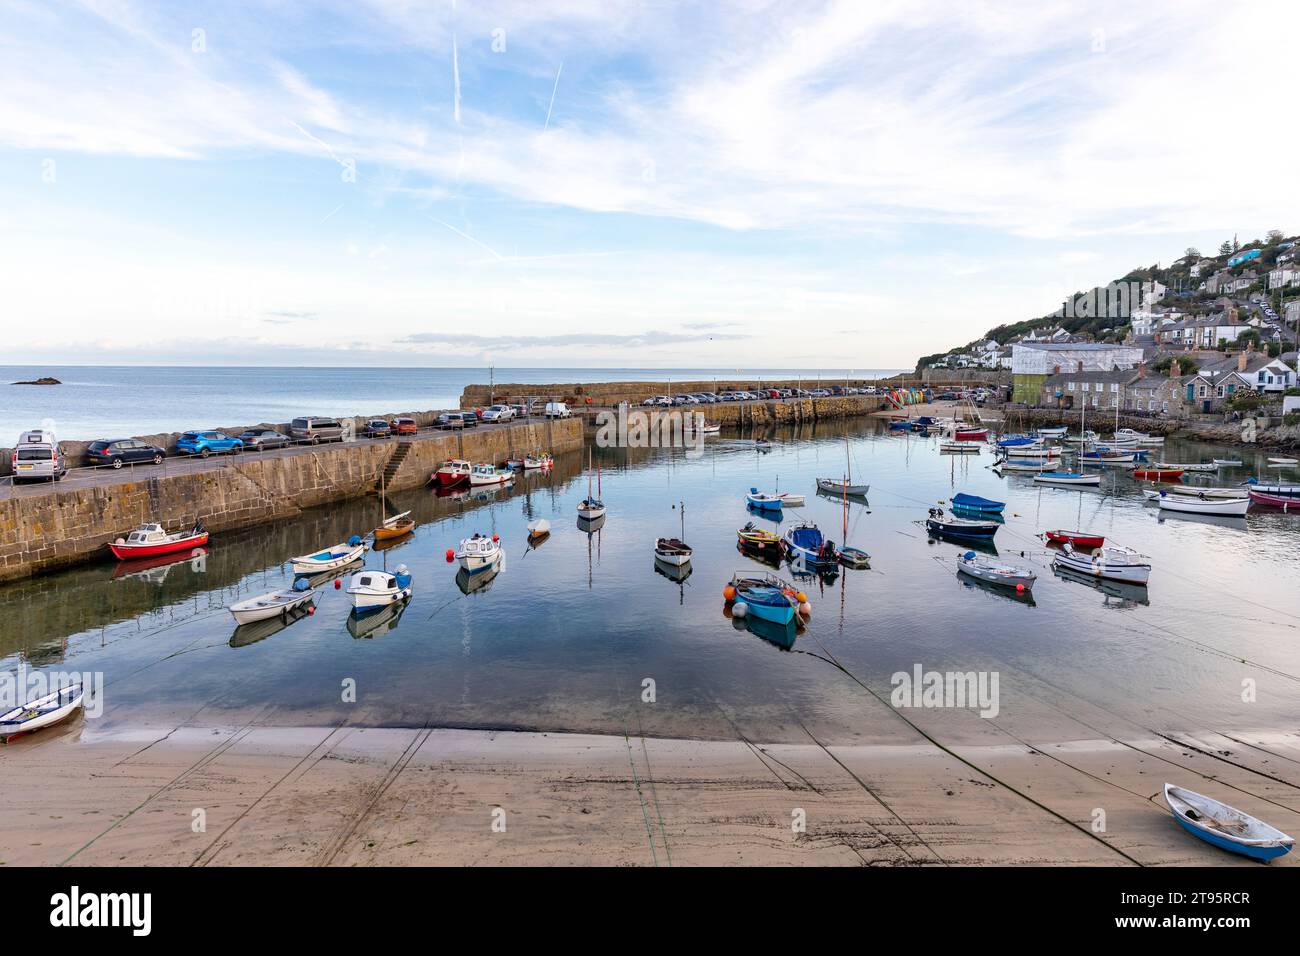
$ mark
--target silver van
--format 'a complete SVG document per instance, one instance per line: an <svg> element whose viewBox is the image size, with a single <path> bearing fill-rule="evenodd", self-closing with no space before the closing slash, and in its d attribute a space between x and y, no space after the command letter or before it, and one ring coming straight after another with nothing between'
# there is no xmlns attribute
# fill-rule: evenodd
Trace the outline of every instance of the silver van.
<svg viewBox="0 0 1300 956"><path fill-rule="evenodd" d="M303 417L294 419L290 426L290 437L296 441L317 444L322 441L341 441L344 437L344 427L337 418L319 417Z"/></svg>
<svg viewBox="0 0 1300 956"><path fill-rule="evenodd" d="M64 453L52 432L43 430L34 430L22 433L12 455L11 466L14 482L39 479L60 480L67 472L67 465Z"/></svg>

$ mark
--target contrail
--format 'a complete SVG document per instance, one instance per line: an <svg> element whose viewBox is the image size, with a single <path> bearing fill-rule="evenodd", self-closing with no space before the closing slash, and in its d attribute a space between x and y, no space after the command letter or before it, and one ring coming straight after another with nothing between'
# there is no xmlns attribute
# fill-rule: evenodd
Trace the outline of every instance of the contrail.
<svg viewBox="0 0 1300 956"><path fill-rule="evenodd" d="M544 131L549 128L549 121L551 117L557 88L558 90L558 84L562 70L563 63L561 61L556 77L545 122Z"/></svg>

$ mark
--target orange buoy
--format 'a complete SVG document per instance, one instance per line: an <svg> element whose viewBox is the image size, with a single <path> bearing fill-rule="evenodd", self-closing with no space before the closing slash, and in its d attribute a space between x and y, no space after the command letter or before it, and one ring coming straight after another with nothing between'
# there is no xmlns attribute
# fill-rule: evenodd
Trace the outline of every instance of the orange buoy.
<svg viewBox="0 0 1300 956"><path fill-rule="evenodd" d="M729 584L723 589L723 596L726 601L731 602L735 600L737 593L736 588Z"/></svg>
<svg viewBox="0 0 1300 956"><path fill-rule="evenodd" d="M807 595L803 592L797 592L795 596L800 604L807 604L808 600Z"/></svg>

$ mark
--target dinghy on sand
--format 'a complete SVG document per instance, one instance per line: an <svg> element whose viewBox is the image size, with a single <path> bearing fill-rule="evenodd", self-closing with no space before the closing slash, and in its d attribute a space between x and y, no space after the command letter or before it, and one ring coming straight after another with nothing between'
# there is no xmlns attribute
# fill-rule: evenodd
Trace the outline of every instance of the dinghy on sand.
<svg viewBox="0 0 1300 956"><path fill-rule="evenodd" d="M1165 799L1179 825L1198 838L1216 847L1263 861L1267 861L1288 853L1294 847L1294 839L1281 831L1242 811L1201 794L1167 783L1163 786Z"/></svg>
<svg viewBox="0 0 1300 956"><path fill-rule="evenodd" d="M57 723L72 715L83 703L83 684L77 682L0 714L0 739L34 731Z"/></svg>

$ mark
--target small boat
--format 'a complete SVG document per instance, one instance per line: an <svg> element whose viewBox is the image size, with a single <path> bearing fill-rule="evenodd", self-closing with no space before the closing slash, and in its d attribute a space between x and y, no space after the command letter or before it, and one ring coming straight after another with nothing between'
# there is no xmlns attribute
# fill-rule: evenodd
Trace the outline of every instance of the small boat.
<svg viewBox="0 0 1300 956"><path fill-rule="evenodd" d="M944 537L962 539L977 539L992 540L1001 524L996 522L945 516L943 510L938 508L931 508L925 524L928 532Z"/></svg>
<svg viewBox="0 0 1300 956"><path fill-rule="evenodd" d="M715 434L719 434L721 430L721 425L718 423L710 423L706 422L698 428L699 433L706 435Z"/></svg>
<svg viewBox="0 0 1300 956"><path fill-rule="evenodd" d="M295 580L291 588L274 590L258 596L230 605L229 610L237 624L244 625L276 617L285 617L309 604L317 594L305 577Z"/></svg>
<svg viewBox="0 0 1300 956"><path fill-rule="evenodd" d="M806 501L806 497L802 494L788 493L778 493L775 495L783 500L783 506L790 507L801 507L805 505Z"/></svg>
<svg viewBox="0 0 1300 956"><path fill-rule="evenodd" d="M870 567L870 555L862 549L850 546L844 546L839 549L838 556L839 562L846 567L859 569Z"/></svg>
<svg viewBox="0 0 1300 956"><path fill-rule="evenodd" d="M1175 468L1146 468L1144 469L1136 469L1131 473L1135 479L1140 480L1175 482L1183 476L1183 470Z"/></svg>
<svg viewBox="0 0 1300 956"><path fill-rule="evenodd" d="M1032 588L1037 576L1030 571L1013 565L1006 564L983 557L972 551L967 551L958 558L958 571L988 583L1009 587L1019 590L1028 590Z"/></svg>
<svg viewBox="0 0 1300 956"><path fill-rule="evenodd" d="M456 459L452 459L444 462L433 474L430 478L440 486L446 488L452 487L469 481L472 468L470 461Z"/></svg>
<svg viewBox="0 0 1300 956"><path fill-rule="evenodd" d="M373 531L374 538L379 541L396 539L412 532L415 527L415 521L409 517L409 511L387 519Z"/></svg>
<svg viewBox="0 0 1300 956"><path fill-rule="evenodd" d="M393 574L383 571L366 569L353 575L346 592L352 596L354 608L358 612L373 611L409 599L413 592L411 575L406 565L399 565Z"/></svg>
<svg viewBox="0 0 1300 956"><path fill-rule="evenodd" d="M1281 509L1285 513L1291 510L1300 510L1300 497L1288 497L1251 489L1248 493L1251 501L1264 506Z"/></svg>
<svg viewBox="0 0 1300 956"><path fill-rule="evenodd" d="M506 460L504 466L514 471L524 470L524 459L520 457L513 457Z"/></svg>
<svg viewBox="0 0 1300 956"><path fill-rule="evenodd" d="M982 441L987 439L989 432L989 428L957 428L954 432L954 438L958 441Z"/></svg>
<svg viewBox="0 0 1300 956"><path fill-rule="evenodd" d="M1021 447L1040 445L1044 444L1038 437L1026 435L1013 434L1000 437L997 441L997 445L1002 448Z"/></svg>
<svg viewBox="0 0 1300 956"><path fill-rule="evenodd" d="M1057 458L1063 453L1060 448L1036 445L1034 446L1020 446L1003 449L1002 453L1006 458Z"/></svg>
<svg viewBox="0 0 1300 956"><path fill-rule="evenodd" d="M867 495L870 487L868 484L853 484L847 479L817 478L816 483L818 490L838 496L845 495L862 497Z"/></svg>
<svg viewBox="0 0 1300 956"><path fill-rule="evenodd" d="M912 427L910 422L906 421L893 420L888 423L888 430L893 431L911 431Z"/></svg>
<svg viewBox="0 0 1300 956"><path fill-rule="evenodd" d="M765 557L774 553L778 559L784 556L784 543L778 534L758 528L751 522L737 531L739 546L745 550L762 553Z"/></svg>
<svg viewBox="0 0 1300 956"><path fill-rule="evenodd" d="M1269 457L1268 462L1272 465L1288 466L1293 465L1300 464L1300 460L1289 457Z"/></svg>
<svg viewBox="0 0 1300 956"><path fill-rule="evenodd" d="M774 575L769 574L755 575L745 572L736 572L724 594L734 613L744 616L750 614L760 619L784 625L793 621L799 606L807 597L801 592L797 592L789 583ZM742 613L737 606L742 604L745 608Z"/></svg>
<svg viewBox="0 0 1300 956"><path fill-rule="evenodd" d="M505 484L513 480L514 472L508 468L498 467L492 464L484 463L473 464L469 478L471 486L476 487Z"/></svg>
<svg viewBox="0 0 1300 956"><path fill-rule="evenodd" d="M1084 555L1075 550L1072 544L1067 543L1054 557L1052 564L1093 577L1143 585L1148 583L1151 566L1140 559L1144 556L1129 548L1113 545L1096 548L1090 555Z"/></svg>
<svg viewBox="0 0 1300 956"><path fill-rule="evenodd" d="M951 507L955 509L962 509L968 511L987 513L1001 513L1005 507L1005 502L996 501L978 496L959 493L950 498Z"/></svg>
<svg viewBox="0 0 1300 956"><path fill-rule="evenodd" d="M1268 824L1237 809L1198 793L1166 783L1164 787L1164 796L1177 822L1188 832L1214 846L1259 860L1267 861L1288 853L1294 847L1294 839Z"/></svg>
<svg viewBox="0 0 1300 956"><path fill-rule="evenodd" d="M314 554L291 558L292 568L295 573L308 575L335 570L345 567L364 555L368 549L359 536L354 535L348 542L337 544Z"/></svg>
<svg viewBox="0 0 1300 956"><path fill-rule="evenodd" d="M1064 438L1068 430L1066 426L1061 426L1057 427L1041 427L1037 430L1040 437L1047 438Z"/></svg>
<svg viewBox="0 0 1300 956"><path fill-rule="evenodd" d="M1187 486L1180 486L1175 488L1158 488L1142 489L1143 496L1149 501L1156 501L1164 494L1202 496L1221 499L1247 499L1250 495L1245 487L1228 487L1224 488Z"/></svg>
<svg viewBox="0 0 1300 956"><path fill-rule="evenodd" d="M1080 457L1081 464L1098 466L1133 463L1137 457L1136 453L1128 452L1108 452L1096 450L1092 451L1084 451Z"/></svg>
<svg viewBox="0 0 1300 956"><path fill-rule="evenodd" d="M1217 471L1219 466L1213 462L1205 463L1173 463L1158 461L1153 463L1153 468L1161 470L1179 470L1183 472L1190 472L1207 473Z"/></svg>
<svg viewBox="0 0 1300 956"><path fill-rule="evenodd" d="M554 459L549 453L538 453L525 456L523 460L523 468L526 470L548 469L553 467Z"/></svg>
<svg viewBox="0 0 1300 956"><path fill-rule="evenodd" d="M1034 483L1064 486L1100 486L1101 478L1100 474L1085 474L1069 472L1045 472L1037 475L1033 478Z"/></svg>
<svg viewBox="0 0 1300 956"><path fill-rule="evenodd" d="M981 449L981 445L977 443L973 443L957 441L945 441L940 444L940 453L971 454L980 454Z"/></svg>
<svg viewBox="0 0 1300 956"><path fill-rule="evenodd" d="M208 543L209 534L200 520L189 531L168 533L158 523L148 523L131 532L125 539L120 537L108 545L114 556L122 560L129 560L154 557L188 549L202 547Z"/></svg>
<svg viewBox="0 0 1300 956"><path fill-rule="evenodd" d="M1226 498L1195 494L1189 489L1187 493L1180 492L1176 493L1162 492L1158 500L1159 507L1164 510L1201 514L1244 516L1248 511L1251 500L1249 496L1238 498Z"/></svg>
<svg viewBox="0 0 1300 956"><path fill-rule="evenodd" d="M783 508L784 500L782 496L760 492L752 486L746 497L746 501L749 506L758 510L779 512Z"/></svg>
<svg viewBox="0 0 1300 956"><path fill-rule="evenodd" d="M76 682L0 714L0 737L5 738L38 730L55 724L72 715L83 704L83 683Z"/></svg>
<svg viewBox="0 0 1300 956"><path fill-rule="evenodd" d="M1079 435L1067 435L1063 440L1068 443L1085 445L1094 443L1101 438L1095 431L1089 430L1085 430Z"/></svg>
<svg viewBox="0 0 1300 956"><path fill-rule="evenodd" d="M476 532L474 535L461 541L459 550L454 555L459 560L461 568L471 575L482 573L495 567L502 557L503 552L498 535L487 536Z"/></svg>
<svg viewBox="0 0 1300 956"><path fill-rule="evenodd" d="M1275 496L1300 499L1300 485L1293 484L1261 483L1255 477L1247 478L1245 485L1251 490L1261 492Z"/></svg>
<svg viewBox="0 0 1300 956"><path fill-rule="evenodd" d="M1003 471L1028 472L1040 472L1053 470L1059 465L1056 461L1049 459L1004 459L998 462L994 467Z"/></svg>
<svg viewBox="0 0 1300 956"><path fill-rule="evenodd" d="M1243 461L1238 459L1213 459L1214 464L1219 467L1240 467L1243 465Z"/></svg>
<svg viewBox="0 0 1300 956"><path fill-rule="evenodd" d="M1165 437L1138 432L1130 428L1120 428L1114 434L1115 442L1127 442L1139 445L1156 446L1161 445L1165 442Z"/></svg>
<svg viewBox="0 0 1300 956"><path fill-rule="evenodd" d="M577 504L578 519L586 521L593 521L604 516L607 509L599 493L599 472L597 472L597 494L592 495L592 483L591 468L592 456L589 448L588 479L588 494L586 498Z"/></svg>
<svg viewBox="0 0 1300 956"><path fill-rule="evenodd" d="M535 541L539 540L550 534L550 525L548 520L539 518L529 521L527 525L528 536L530 540Z"/></svg>
<svg viewBox="0 0 1300 956"><path fill-rule="evenodd" d="M1092 549L1102 547L1105 541L1104 536L1092 535L1078 531L1050 530L1043 534L1047 540L1059 544L1070 544L1074 547Z"/></svg>
<svg viewBox="0 0 1300 956"><path fill-rule="evenodd" d="M679 512L681 520L681 536L674 538L658 538L654 549L656 561L675 567L680 567L689 563L693 552L692 548L683 541L684 535L684 503L679 503Z"/></svg>
<svg viewBox="0 0 1300 956"><path fill-rule="evenodd" d="M807 571L819 571L837 564L837 552L834 542L824 538L821 531L815 524L804 523L790 529L783 537L787 561L794 563L801 563Z"/></svg>

